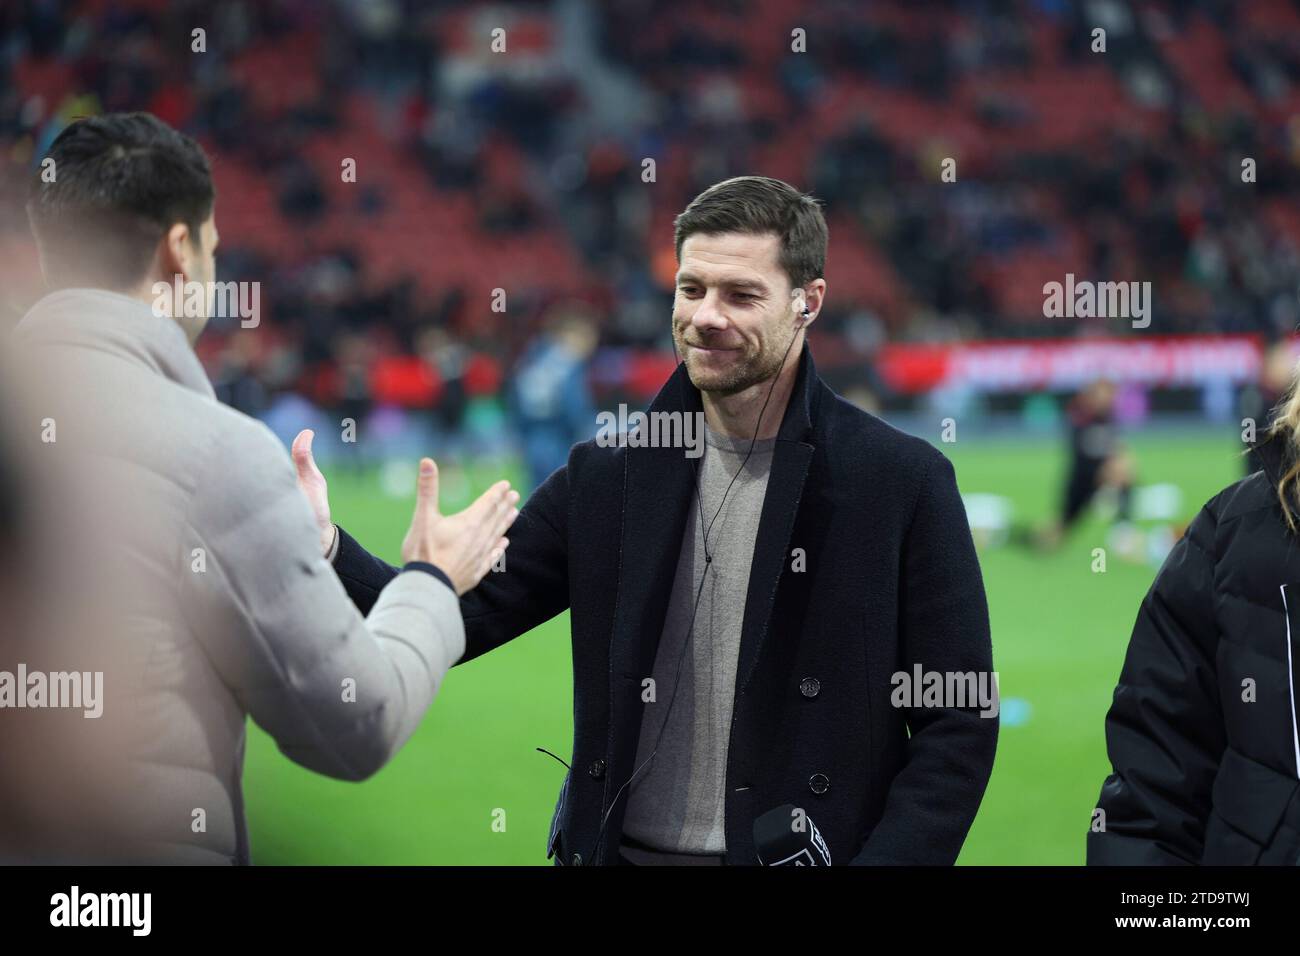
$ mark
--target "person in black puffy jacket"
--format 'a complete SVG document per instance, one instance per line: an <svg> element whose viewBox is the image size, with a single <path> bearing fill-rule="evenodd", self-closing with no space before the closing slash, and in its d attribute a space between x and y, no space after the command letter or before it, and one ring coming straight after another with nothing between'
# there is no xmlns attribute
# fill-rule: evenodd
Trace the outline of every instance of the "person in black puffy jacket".
<svg viewBox="0 0 1300 956"><path fill-rule="evenodd" d="M1105 727L1112 772L1104 782L1087 841L1088 865L1147 865L1180 864L1235 865L1300 863L1300 750L1296 697L1300 656L1300 390L1294 390L1265 439L1253 449L1263 468L1224 490L1207 503L1169 555L1141 605Z"/></svg>

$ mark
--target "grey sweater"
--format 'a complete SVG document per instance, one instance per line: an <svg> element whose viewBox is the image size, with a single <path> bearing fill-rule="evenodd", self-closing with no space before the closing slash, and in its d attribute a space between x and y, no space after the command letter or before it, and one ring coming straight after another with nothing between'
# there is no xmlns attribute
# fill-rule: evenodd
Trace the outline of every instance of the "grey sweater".
<svg viewBox="0 0 1300 956"><path fill-rule="evenodd" d="M754 547L776 439L757 440L742 471L751 440L729 438L706 429L706 448L699 467L699 499L692 500L653 674L655 701L646 703L635 767L642 768L631 785L623 833L637 842L674 855L659 857L630 848L623 853L635 863L691 863L694 855L719 856L725 852L724 808L727 758L739 647ZM711 562L706 562L704 540L706 529Z"/></svg>

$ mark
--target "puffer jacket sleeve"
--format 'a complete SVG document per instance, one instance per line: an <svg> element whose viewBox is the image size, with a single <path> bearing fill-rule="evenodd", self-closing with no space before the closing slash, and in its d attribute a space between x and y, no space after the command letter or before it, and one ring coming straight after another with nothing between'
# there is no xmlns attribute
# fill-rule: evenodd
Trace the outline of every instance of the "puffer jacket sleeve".
<svg viewBox="0 0 1300 956"><path fill-rule="evenodd" d="M1212 502L1201 511L1168 556L1141 605L1113 701L1105 721L1107 748L1113 771L1104 782L1087 840L1088 865L1158 865L1199 863L1210 809L1212 786L1226 744L1214 664L1218 635L1214 605L1214 544L1217 524Z"/></svg>
<svg viewBox="0 0 1300 956"><path fill-rule="evenodd" d="M383 589L367 618L357 611L319 549L319 540L308 504L296 486L291 461L282 445L264 426L243 422L213 450L193 495L189 528L194 548L182 556L183 598L195 634L220 676L255 722L272 736L283 753L297 763L331 777L358 780L377 772L414 732L449 668L464 651L464 630L456 594L436 577L418 569L399 573Z"/></svg>

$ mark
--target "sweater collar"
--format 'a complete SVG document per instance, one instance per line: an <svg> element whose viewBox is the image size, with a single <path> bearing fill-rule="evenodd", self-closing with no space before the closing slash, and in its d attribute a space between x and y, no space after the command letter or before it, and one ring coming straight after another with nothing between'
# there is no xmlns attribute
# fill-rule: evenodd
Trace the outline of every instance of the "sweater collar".
<svg viewBox="0 0 1300 956"><path fill-rule="evenodd" d="M156 315L147 303L116 292L100 289L72 288L52 292L38 301L17 325L13 334L20 340L38 346L82 347L103 349L127 358L188 389L211 398L216 398L212 386L180 325L169 317Z"/></svg>

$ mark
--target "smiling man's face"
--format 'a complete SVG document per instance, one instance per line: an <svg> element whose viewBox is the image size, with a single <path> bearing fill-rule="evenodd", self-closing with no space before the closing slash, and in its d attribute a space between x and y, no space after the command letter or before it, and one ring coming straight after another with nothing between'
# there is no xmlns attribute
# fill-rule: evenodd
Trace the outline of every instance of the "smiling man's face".
<svg viewBox="0 0 1300 956"><path fill-rule="evenodd" d="M693 385L702 391L731 396L777 375L795 334L799 310L788 277L778 262L780 239L776 234L692 234L682 244L673 309L673 336Z"/></svg>

